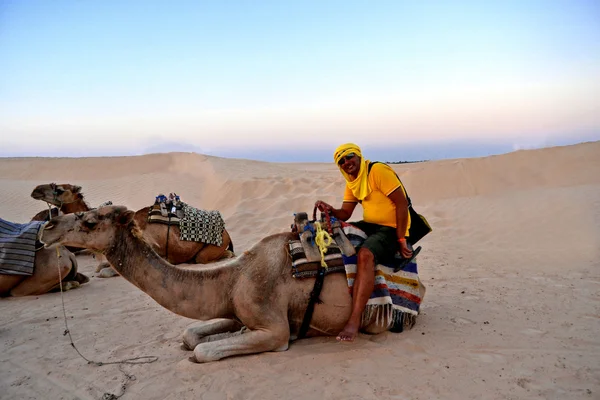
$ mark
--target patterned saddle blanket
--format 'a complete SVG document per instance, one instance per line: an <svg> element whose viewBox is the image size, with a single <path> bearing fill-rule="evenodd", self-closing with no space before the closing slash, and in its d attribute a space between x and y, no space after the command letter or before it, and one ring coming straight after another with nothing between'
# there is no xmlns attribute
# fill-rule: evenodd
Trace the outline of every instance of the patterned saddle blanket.
<svg viewBox="0 0 600 400"><path fill-rule="evenodd" d="M364 324L375 319L378 323L385 324L387 329L397 332L412 328L416 321L416 317L419 313L420 305L425 293L425 289L419 279L416 260L406 264L399 256L388 264L377 264L375 270L375 287L368 301L362 316ZM357 269L357 255L344 250L334 241L327 248L324 259L327 265L325 273L345 272L350 293L352 292ZM297 278L317 277L320 261L309 261L306 255L313 250L304 248L315 245L294 240L289 242L289 252L292 259L292 277ZM363 231L350 224L345 224L342 228L343 234L355 248L363 243L367 236Z"/></svg>
<svg viewBox="0 0 600 400"><path fill-rule="evenodd" d="M157 196L154 204L150 209L148 217L148 222L179 226L180 232L180 240L198 242L220 246L223 244L223 232L225 228L225 223L219 211L208 211L202 210L192 207L181 201L179 196L172 192L168 198L161 194Z"/></svg>
<svg viewBox="0 0 600 400"><path fill-rule="evenodd" d="M44 246L37 240L39 231L45 222L41 221L35 221L24 224L12 223L0 218L0 274L30 276L34 273L35 251Z"/></svg>

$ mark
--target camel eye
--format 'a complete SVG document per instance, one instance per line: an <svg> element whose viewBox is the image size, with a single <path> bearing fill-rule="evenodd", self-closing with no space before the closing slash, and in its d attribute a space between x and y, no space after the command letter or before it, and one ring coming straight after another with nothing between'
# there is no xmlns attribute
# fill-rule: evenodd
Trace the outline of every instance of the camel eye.
<svg viewBox="0 0 600 400"><path fill-rule="evenodd" d="M89 229L93 229L97 224L97 222L93 221L84 221L84 226Z"/></svg>
<svg viewBox="0 0 600 400"><path fill-rule="evenodd" d="M58 195L60 195L64 193L64 190L63 190L59 188L58 188L55 190Z"/></svg>

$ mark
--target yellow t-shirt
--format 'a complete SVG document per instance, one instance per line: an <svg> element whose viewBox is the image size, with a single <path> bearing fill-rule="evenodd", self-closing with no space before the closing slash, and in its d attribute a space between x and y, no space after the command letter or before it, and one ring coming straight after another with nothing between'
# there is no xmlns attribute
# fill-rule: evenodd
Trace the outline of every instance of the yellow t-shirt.
<svg viewBox="0 0 600 400"><path fill-rule="evenodd" d="M372 191L362 202L364 212L363 216L363 220L367 222L396 228L396 207L388 195L398 188L401 187L406 197L406 192L402 184L393 170L388 165L381 163L374 163L368 176L368 183ZM353 194L347 184L346 186L343 201L357 203L359 201ZM408 236L410 225L410 215L407 210L407 217L408 221L406 235Z"/></svg>

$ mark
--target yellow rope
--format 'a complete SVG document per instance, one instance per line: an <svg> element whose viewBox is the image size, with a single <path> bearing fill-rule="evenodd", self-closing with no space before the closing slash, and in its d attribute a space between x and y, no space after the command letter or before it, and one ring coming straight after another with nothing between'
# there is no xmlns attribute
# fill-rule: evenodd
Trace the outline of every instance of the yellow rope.
<svg viewBox="0 0 600 400"><path fill-rule="evenodd" d="M324 268L328 267L325 261L325 255L328 246L332 243L332 239L328 232L322 229L320 222L315 222L316 232L315 238L315 242L319 249L321 256L321 264Z"/></svg>

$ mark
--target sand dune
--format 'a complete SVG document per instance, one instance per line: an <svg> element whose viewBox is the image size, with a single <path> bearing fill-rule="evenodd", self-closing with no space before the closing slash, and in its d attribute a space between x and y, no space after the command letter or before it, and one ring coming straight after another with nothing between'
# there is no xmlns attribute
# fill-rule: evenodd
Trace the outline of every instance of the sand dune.
<svg viewBox="0 0 600 400"><path fill-rule="evenodd" d="M204 365L190 363L179 346L182 330L193 321L170 313L122 278L104 279L94 277L84 287L64 294L70 330L77 347L91 360L110 361L145 355L159 356L157 363L121 367L137 379L128 383L123 399L493 399L600 399L600 141L571 146L522 151L497 156L393 165L405 184L418 211L427 216L435 231L424 240L418 268L428 291L415 329L399 334L361 336L355 344L337 344L334 338L307 339L294 343L287 352L238 357ZM0 158L0 218L24 223L46 206L28 196L36 185L51 182L80 184L91 207L108 200L135 209L150 205L158 193L177 192L186 202L200 208L221 210L238 254L269 234L288 230L295 211L311 211L318 198L338 205L343 194L343 180L333 163L287 164L220 158L189 153L172 153L132 157L66 158ZM78 356L65 337L60 293L35 297L0 299L0 399L102 398L105 392L119 394L125 376L117 365L93 366ZM81 271L92 277L96 261L88 256L78 256Z"/></svg>

